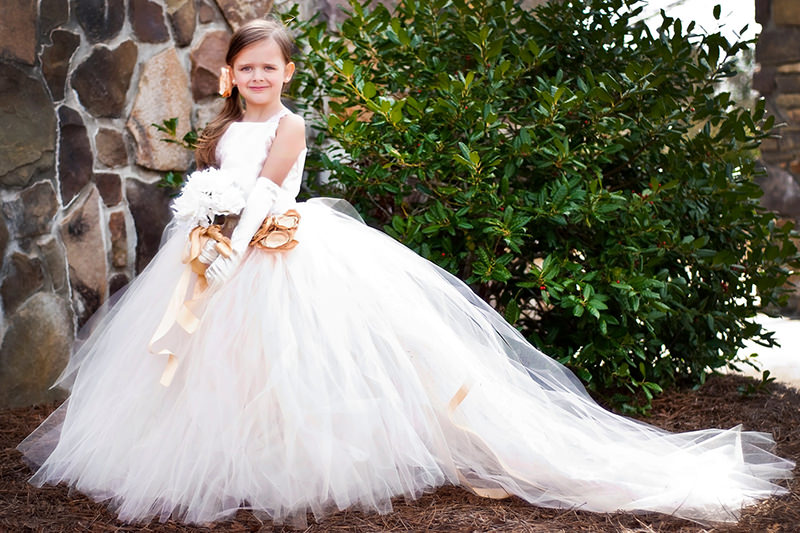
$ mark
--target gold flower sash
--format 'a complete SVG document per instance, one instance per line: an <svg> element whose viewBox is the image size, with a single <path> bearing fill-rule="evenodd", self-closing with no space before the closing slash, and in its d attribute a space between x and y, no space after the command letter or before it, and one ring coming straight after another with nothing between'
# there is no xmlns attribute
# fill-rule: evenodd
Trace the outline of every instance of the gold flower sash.
<svg viewBox="0 0 800 533"><path fill-rule="evenodd" d="M267 216L261 226L252 239L250 245L260 249L273 251L278 250L283 251L292 249L299 243L294 238L300 219L300 215L296 210L292 209L283 214Z"/></svg>

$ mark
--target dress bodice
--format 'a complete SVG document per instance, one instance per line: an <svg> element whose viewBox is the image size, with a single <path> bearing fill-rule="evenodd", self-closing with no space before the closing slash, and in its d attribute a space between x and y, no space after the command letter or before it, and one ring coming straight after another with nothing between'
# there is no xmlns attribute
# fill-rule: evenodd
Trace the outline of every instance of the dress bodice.
<svg viewBox="0 0 800 533"><path fill-rule="evenodd" d="M234 171L238 184L245 193L249 193L260 173L275 137L281 118L291 113L288 109L284 108L264 122L234 122L230 124L218 143L216 150L216 157L221 169ZM301 183L306 150L300 153L281 186L293 199L299 192Z"/></svg>

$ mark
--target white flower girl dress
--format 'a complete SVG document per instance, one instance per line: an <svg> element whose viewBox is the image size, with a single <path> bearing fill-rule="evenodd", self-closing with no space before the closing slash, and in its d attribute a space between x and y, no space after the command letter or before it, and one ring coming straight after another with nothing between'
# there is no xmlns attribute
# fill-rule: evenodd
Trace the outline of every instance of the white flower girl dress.
<svg viewBox="0 0 800 533"><path fill-rule="evenodd" d="M791 477L793 463L769 453L774 443L768 434L742 431L740 427L675 434L610 413L597 405L568 370L534 348L464 283L340 208L343 204L315 200L277 208L295 208L301 216L294 249L280 253L250 248L233 277L219 288L208 289L192 301L195 323L190 332L176 323L149 347L187 268L181 259L191 227L172 224L158 254L115 303L96 319L93 331L77 348L61 381L72 390L69 399L19 447L36 467L33 484L65 482L97 500L107 500L123 521L176 518L190 523L229 518L239 507L265 513L276 521L304 521L309 511L319 518L329 511L351 507L389 513L393 496L415 497L442 484L460 484L486 497L517 495L536 505L597 511L657 511L699 521L736 521L741 507L785 490L769 481ZM222 169L236 173L245 192L254 183L285 110L263 123L232 123L217 147ZM292 199L299 191L304 157L302 153L282 186ZM156 353L164 346L175 355L174 377L168 387L159 383L169 356Z"/></svg>

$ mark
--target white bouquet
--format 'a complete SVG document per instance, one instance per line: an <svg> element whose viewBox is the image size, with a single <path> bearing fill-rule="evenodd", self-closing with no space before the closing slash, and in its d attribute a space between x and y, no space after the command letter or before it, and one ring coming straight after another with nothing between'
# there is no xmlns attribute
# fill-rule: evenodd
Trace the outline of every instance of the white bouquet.
<svg viewBox="0 0 800 533"><path fill-rule="evenodd" d="M243 192L236 182L235 177L231 172L213 168L209 168L201 171L196 171L190 174L179 195L172 203L171 208L177 221L188 222L192 225L207 227L212 224L216 215L239 214L245 205L246 199Z"/></svg>

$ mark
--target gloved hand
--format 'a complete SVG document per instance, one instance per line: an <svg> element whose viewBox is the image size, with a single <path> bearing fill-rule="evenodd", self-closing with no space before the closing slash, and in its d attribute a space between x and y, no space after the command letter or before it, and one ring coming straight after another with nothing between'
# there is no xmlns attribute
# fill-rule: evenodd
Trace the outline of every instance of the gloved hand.
<svg viewBox="0 0 800 533"><path fill-rule="evenodd" d="M205 243L199 254L197 260L206 265L210 265L220 254L216 247L217 242L213 239L209 238Z"/></svg>
<svg viewBox="0 0 800 533"><path fill-rule="evenodd" d="M231 241L232 254L229 258L220 254L209 266L205 274L206 280L211 288L215 288L223 284L232 276L242 259L253 236L261 225L283 190L277 184L268 178L262 176L258 178L248 198L245 206L241 213L239 221L232 234Z"/></svg>

